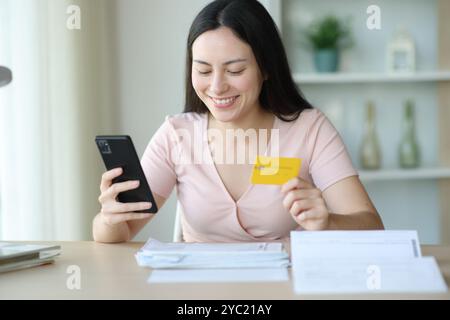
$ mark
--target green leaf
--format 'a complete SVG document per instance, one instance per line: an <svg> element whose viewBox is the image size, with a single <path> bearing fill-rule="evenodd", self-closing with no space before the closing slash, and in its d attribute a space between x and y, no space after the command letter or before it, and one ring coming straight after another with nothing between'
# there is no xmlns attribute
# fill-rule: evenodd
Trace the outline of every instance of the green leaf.
<svg viewBox="0 0 450 320"><path fill-rule="evenodd" d="M305 35L311 46L315 49L338 49L344 47L352 46L352 37L351 30L348 19L347 22L340 21L336 16L328 15L311 23L305 31Z"/></svg>

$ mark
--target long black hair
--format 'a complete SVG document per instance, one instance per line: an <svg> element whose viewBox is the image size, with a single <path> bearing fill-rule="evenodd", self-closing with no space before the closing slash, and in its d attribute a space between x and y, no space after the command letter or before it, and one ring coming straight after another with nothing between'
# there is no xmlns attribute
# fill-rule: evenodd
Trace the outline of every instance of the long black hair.
<svg viewBox="0 0 450 320"><path fill-rule="evenodd" d="M293 80L284 47L277 28L273 20L262 4L255 0L216 0L204 7L193 21L189 33L187 43L185 87L186 92L184 112L191 112L204 113L209 110L197 95L192 85L192 47L195 40L203 33L224 26L230 28L235 35L251 47L261 72L267 79L263 83L259 99L262 108L272 113L283 121L292 121L298 118L301 112L305 109L312 108L311 104L305 99Z"/></svg>

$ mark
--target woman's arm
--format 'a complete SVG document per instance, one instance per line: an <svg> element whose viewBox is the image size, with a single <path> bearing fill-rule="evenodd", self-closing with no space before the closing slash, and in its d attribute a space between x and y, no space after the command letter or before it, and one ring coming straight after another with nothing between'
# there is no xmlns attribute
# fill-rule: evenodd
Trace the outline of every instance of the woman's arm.
<svg viewBox="0 0 450 320"><path fill-rule="evenodd" d="M139 218L140 213L112 213L100 212L95 216L93 223L93 237L95 241L105 243L113 243L126 242L132 240L137 234L154 216L153 214L143 218ZM153 195L159 210L160 210L167 199L153 193ZM117 219L116 218L124 221L114 221ZM139 219L131 220L134 217Z"/></svg>
<svg viewBox="0 0 450 320"><path fill-rule="evenodd" d="M104 242L123 242L132 240L136 235L154 216L154 214L148 213L136 213L139 211L150 208L151 203L147 202L133 203L121 203L117 201L117 196L121 192L138 188L140 181L130 181L113 184L113 179L122 174L122 169L117 168L106 172L102 176L100 187L101 193L99 199L102 207L100 213L95 216L93 223L93 236L95 241ZM170 121L167 119L155 133L147 146L141 159L141 165L148 183L152 190L157 207L161 209L175 186L177 179L177 175L175 170L176 164L172 161L177 158L173 153L174 150L178 150L176 131Z"/></svg>
<svg viewBox="0 0 450 320"><path fill-rule="evenodd" d="M101 211L95 218L93 224L93 232L94 240L101 242L123 242L132 240L136 235L154 216L154 214L148 213L135 213L138 211L149 208L150 203L146 202L136 203L118 203L117 198L118 194L121 192L138 188L137 181L130 181L112 184L113 179L121 175L121 169L109 171L103 174L100 186L101 193L99 200L102 206ZM161 209L176 184L177 177L171 151L175 149L173 136L174 128L167 119L153 136L148 145L141 159L141 165L148 183L152 190L157 207ZM161 194L167 197L160 196Z"/></svg>
<svg viewBox="0 0 450 320"><path fill-rule="evenodd" d="M132 240L139 232L150 220L154 218L155 215L152 215L150 218L141 220L131 220L127 221L129 230L129 239L126 241ZM157 205L158 211L159 212L163 206L166 200L167 199L157 194L153 193L154 199Z"/></svg>
<svg viewBox="0 0 450 320"><path fill-rule="evenodd" d="M334 184L325 190L322 193L329 210L328 229L333 230L357 230L384 229L382 221L376 209L370 199L364 187L357 176L353 176L342 180Z"/></svg>
<svg viewBox="0 0 450 320"><path fill-rule="evenodd" d="M117 201L117 197L120 192L135 189L139 187L139 181L128 181L113 184L113 179L122 174L122 167L107 171L103 174L101 179L100 188L101 193L99 197L99 201L101 205L101 210L94 219L93 224L93 237L95 241L107 243L125 242L131 240L142 228L146 224L153 218L154 214L148 213L137 213L137 211L147 209L151 207L151 203L147 202L125 203L121 203ZM159 209L164 205L166 199L154 193L154 198Z"/></svg>
<svg viewBox="0 0 450 320"><path fill-rule="evenodd" d="M283 185L282 190L286 195L283 204L300 226L307 230L355 230L384 229L382 221L359 179L356 175L341 180L326 189L322 192L303 179L295 178Z"/></svg>

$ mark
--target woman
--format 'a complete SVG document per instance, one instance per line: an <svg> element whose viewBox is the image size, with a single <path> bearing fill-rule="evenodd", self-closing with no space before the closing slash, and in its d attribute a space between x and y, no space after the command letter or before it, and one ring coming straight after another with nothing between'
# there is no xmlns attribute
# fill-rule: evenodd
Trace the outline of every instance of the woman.
<svg viewBox="0 0 450 320"><path fill-rule="evenodd" d="M176 184L178 199L183 208L182 224L184 241L195 242L271 241L288 237L291 230L364 229L383 229L382 222L358 177L339 134L325 116L306 101L293 82L284 49L275 24L263 6L257 0L217 0L206 6L194 20L188 36L186 74L186 103L184 113L167 118L149 143L141 162L158 207L161 208ZM137 181L112 184L112 179L122 174L120 168L103 173L99 200L102 206L101 212L94 219L93 228L94 240L104 242L118 242L131 240L154 215L133 212L151 207L149 203L122 204L116 201L117 193L138 187ZM249 182L256 155L303 159L299 176L282 185L254 185ZM250 148L256 152L250 155L246 150ZM259 137L258 143L250 138Z"/></svg>

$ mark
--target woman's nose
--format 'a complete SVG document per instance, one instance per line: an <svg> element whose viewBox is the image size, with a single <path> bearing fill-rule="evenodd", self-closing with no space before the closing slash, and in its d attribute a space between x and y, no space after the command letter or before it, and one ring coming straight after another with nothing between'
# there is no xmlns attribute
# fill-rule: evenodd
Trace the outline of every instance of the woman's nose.
<svg viewBox="0 0 450 320"><path fill-rule="evenodd" d="M228 84L226 83L226 79L220 74L217 73L213 76L212 81L210 87L210 91L215 94L218 95L228 90Z"/></svg>

